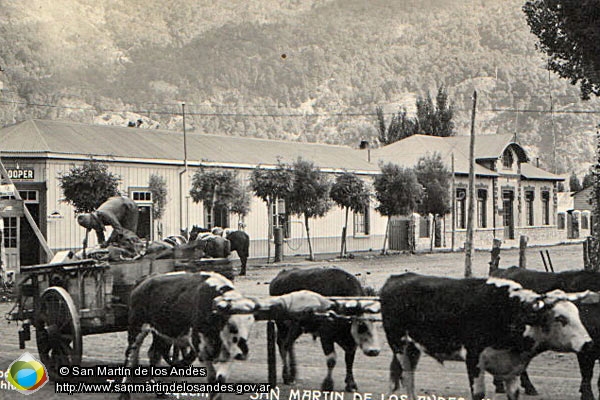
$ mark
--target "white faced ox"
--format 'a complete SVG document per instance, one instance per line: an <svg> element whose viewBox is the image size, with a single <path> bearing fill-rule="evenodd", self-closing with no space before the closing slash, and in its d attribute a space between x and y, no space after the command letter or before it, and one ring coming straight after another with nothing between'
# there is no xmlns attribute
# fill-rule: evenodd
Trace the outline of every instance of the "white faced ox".
<svg viewBox="0 0 600 400"><path fill-rule="evenodd" d="M126 353L125 367L135 367L138 362L140 347L148 333L153 333L153 342L148 353L151 365L157 365L162 357L172 364L190 364L196 357L207 365L209 383L226 382L232 360L245 360L249 354L248 337L254 319L252 314L230 314L217 305L224 302L228 304L235 303L237 310L252 312L257 305L253 300L246 298L236 291L231 281L216 273L189 273L180 272L151 276L144 280L132 291L130 301L128 340L129 344ZM180 349L186 356L177 363L170 357L174 348ZM122 395L121 399L127 399L129 395Z"/></svg>
<svg viewBox="0 0 600 400"><path fill-rule="evenodd" d="M321 385L322 391L332 391L334 387L332 375L337 359L334 344L336 343L344 350L346 367L345 391L357 391L357 385L353 376L353 365L356 351L359 347L366 356L377 356L380 351L379 339L372 321L360 315L344 318L327 319L308 315L277 317L277 341L283 365L283 380L285 384L292 384L296 377L296 362L294 344L297 338L304 332L312 333L316 337L320 337L322 349L326 358L327 374ZM320 268L282 270L270 283L270 296L279 296L305 290L309 290L324 296L346 296L360 297L365 296L363 288L356 277L338 268Z"/></svg>
<svg viewBox="0 0 600 400"><path fill-rule="evenodd" d="M411 273L390 277L383 287L380 295L384 330L394 355L390 367L391 389L396 390L401 379L407 389L410 400L415 400L414 373L422 350L441 362L451 359L456 360L456 355L461 354L466 363L470 386L473 399L480 400L485 397L484 370L505 381L509 400L516 400L518 396L517 378L534 356L545 350L568 351L579 351L591 344L591 339L580 320L577 309L570 301L597 300L598 296L589 292L585 293L567 294L563 292L540 294L524 289L515 282L491 278L487 281L480 279L455 279L440 277L423 276Z"/></svg>

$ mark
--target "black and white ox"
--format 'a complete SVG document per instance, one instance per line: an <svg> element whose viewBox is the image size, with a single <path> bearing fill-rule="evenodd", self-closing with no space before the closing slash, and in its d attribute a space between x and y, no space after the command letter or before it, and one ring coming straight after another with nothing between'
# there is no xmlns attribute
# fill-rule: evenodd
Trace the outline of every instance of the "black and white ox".
<svg viewBox="0 0 600 400"><path fill-rule="evenodd" d="M345 385L345 391L356 391L357 387L353 375L353 365L357 346L368 356L377 356L380 351L379 339L372 321L365 317L359 316L348 318L336 318L332 320L307 316L300 319L291 320L277 319L277 341L283 365L283 381L287 384L293 383L296 377L296 364L294 348L294 342L302 333L307 332L320 337L322 348L326 357L327 371L326 377L322 383L322 391L332 391L334 386L332 375L336 363L335 342L345 351L346 374ZM302 290L309 290L324 296L364 296L364 290L356 277L338 268L319 268L301 269L296 268L288 270L282 270L270 283L270 296L278 296Z"/></svg>
<svg viewBox="0 0 600 400"><path fill-rule="evenodd" d="M422 350L439 361L465 359L473 400L482 400L485 395L484 370L505 382L509 400L518 400L518 377L534 356L545 350L578 352L591 345L591 338L581 322L577 308L571 301L598 301L598 294L590 292L566 294L560 291L544 294L524 289L513 281L498 278L480 279L457 279L419 275L412 273L391 276L385 283L380 293L381 309L384 329L393 354L390 370L391 391L398 389L400 379L407 390L410 400L415 400L414 373Z"/></svg>
<svg viewBox="0 0 600 400"><path fill-rule="evenodd" d="M569 292L575 292L587 290L600 291L600 273L581 270L556 273L543 272L513 267L508 269L498 269L492 275L516 281L524 287L541 293L557 289ZM594 400L591 383L595 361L600 359L600 304L586 304L578 303L578 307L581 319L585 327L594 341L594 345L577 354L582 379L580 387L581 400ZM536 395L537 391L529 379L528 375L525 370L521 375L521 382L526 394ZM500 382L495 382L497 392L502 392L503 388Z"/></svg>
<svg viewBox="0 0 600 400"><path fill-rule="evenodd" d="M190 364L196 357L207 365L209 383L222 383L226 381L233 360L245 360L248 355L248 336L254 320L253 314L228 314L215 311L214 305L224 301L234 302L238 310L246 308L249 312L255 309L256 304L253 300L243 297L229 280L217 273L205 272L195 273L175 272L159 275L154 275L147 278L133 289L130 300L128 339L125 367L135 367L138 363L140 347L148 333L153 333L153 342L148 353L151 365L157 365L162 357L169 352L171 346L191 349L193 355Z"/></svg>

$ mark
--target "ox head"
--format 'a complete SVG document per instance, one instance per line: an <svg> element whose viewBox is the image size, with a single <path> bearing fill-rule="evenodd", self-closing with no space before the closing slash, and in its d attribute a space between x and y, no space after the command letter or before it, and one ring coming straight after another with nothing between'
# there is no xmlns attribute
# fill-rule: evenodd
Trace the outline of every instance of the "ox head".
<svg viewBox="0 0 600 400"><path fill-rule="evenodd" d="M351 320L350 332L355 342L365 355L370 356L377 356L380 352L380 345L379 336L374 323L374 319L372 315L380 312L380 305L379 301L373 300L349 300L342 302L337 302L338 311L343 308L343 314L350 315L349 319Z"/></svg>
<svg viewBox="0 0 600 400"><path fill-rule="evenodd" d="M231 360L246 360L249 352L248 344L248 340L251 328L255 320L252 312L257 309L257 301L243 296L235 290L231 290L214 299L215 312L220 313L224 318L225 322L221 328L219 333L221 341L221 351L218 357L220 361Z"/></svg>
<svg viewBox="0 0 600 400"><path fill-rule="evenodd" d="M522 336L533 339L537 348L567 352L579 352L586 346L591 345L591 338L580 319L578 310L574 303L599 303L600 297L598 293L588 291L576 293L568 293L558 290L542 294L523 288L516 282L503 279L491 278L487 281L500 287L507 286L510 298L517 297L526 308L525 317L526 328Z"/></svg>

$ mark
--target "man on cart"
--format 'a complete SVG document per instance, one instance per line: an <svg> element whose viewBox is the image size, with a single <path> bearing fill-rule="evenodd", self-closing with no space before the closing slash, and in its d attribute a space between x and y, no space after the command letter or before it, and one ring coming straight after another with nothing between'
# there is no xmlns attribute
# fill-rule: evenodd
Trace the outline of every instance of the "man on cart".
<svg viewBox="0 0 600 400"><path fill-rule="evenodd" d="M87 230L83 245L87 248L87 233L92 230L96 232L98 243L101 247L107 247L110 242L117 238L122 234L124 229L137 233L138 215L138 206L134 201L127 197L119 196L109 198L95 211L91 213L80 214L77 218L78 223ZM112 226L113 231L107 243L104 233L106 224Z"/></svg>

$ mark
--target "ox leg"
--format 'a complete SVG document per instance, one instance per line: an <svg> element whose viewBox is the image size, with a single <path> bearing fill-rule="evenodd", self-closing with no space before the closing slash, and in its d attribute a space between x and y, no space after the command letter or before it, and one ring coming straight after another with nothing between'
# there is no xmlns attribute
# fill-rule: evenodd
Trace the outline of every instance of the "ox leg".
<svg viewBox="0 0 600 400"><path fill-rule="evenodd" d="M295 323L291 321L285 321L283 322L277 322L277 342L283 366L282 377L285 384L293 384L296 377L296 371L295 358L293 346L295 341L300 334L295 334L298 330Z"/></svg>
<svg viewBox="0 0 600 400"><path fill-rule="evenodd" d="M246 271L248 255L248 252L240 251L239 250L238 254L240 258L241 262L241 267L240 274L238 275L242 276L246 275Z"/></svg>
<svg viewBox="0 0 600 400"><path fill-rule="evenodd" d="M577 354L581 377L580 391L581 395L581 400L595 400L594 396L591 383L593 376L593 371L596 358L594 355L584 352ZM599 388L600 386L600 379L599 381Z"/></svg>
<svg viewBox="0 0 600 400"><path fill-rule="evenodd" d="M507 394L507 399L510 400L518 400L519 398L519 382L517 376L507 379L505 382Z"/></svg>
<svg viewBox="0 0 600 400"><path fill-rule="evenodd" d="M334 347L334 342L325 338L321 338L321 343L323 351L326 357L327 370L327 374L325 378L322 383L321 388L322 391L333 391L334 385L332 374L334 368L336 364L336 355Z"/></svg>
<svg viewBox="0 0 600 400"><path fill-rule="evenodd" d="M524 370L520 376L520 381L526 395L535 396L539 395L536 389L532 383L528 375L527 370Z"/></svg>
<svg viewBox="0 0 600 400"><path fill-rule="evenodd" d="M346 392L353 392L357 391L357 385L354 379L353 374L353 365L356 351L356 347L345 349L346 378L345 379L346 386L345 389Z"/></svg>
<svg viewBox="0 0 600 400"><path fill-rule="evenodd" d="M288 358L289 346L288 342L290 329L286 322L277 322L277 343L280 354L282 361L282 377L284 384L289 384L293 383L293 379L290 373L290 368Z"/></svg>
<svg viewBox="0 0 600 400"><path fill-rule="evenodd" d="M506 392L504 384L504 382L501 378L494 376L493 381L493 383L496 389L495 392L501 394Z"/></svg>
<svg viewBox="0 0 600 400"><path fill-rule="evenodd" d="M394 353L390 365L390 387L389 391L392 393L399 389L400 385L400 379L402 379L402 368L399 361L396 353Z"/></svg>
<svg viewBox="0 0 600 400"><path fill-rule="evenodd" d="M467 351L466 360L466 364L472 397L473 400L481 400L485 398L485 373L483 369L479 367L479 358L480 352L471 351Z"/></svg>
<svg viewBox="0 0 600 400"><path fill-rule="evenodd" d="M129 329L128 334L128 346L125 353L125 367L129 368L133 368L138 365L139 359L139 354L140 348L144 340L149 332L146 325L141 326L143 327L133 327ZM130 400L130 393L121 393L118 400ZM123 377L121 383L127 383L127 377Z"/></svg>
<svg viewBox="0 0 600 400"><path fill-rule="evenodd" d="M395 356L398 360L400 368L400 375L399 377L404 387L406 388L409 400L416 400L417 398L415 391L415 372L420 356L420 350L418 349L413 341L405 337L403 340L404 344L400 353L395 354ZM395 367L393 362L391 367Z"/></svg>

